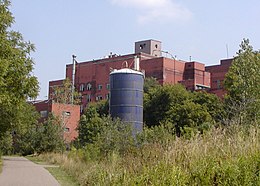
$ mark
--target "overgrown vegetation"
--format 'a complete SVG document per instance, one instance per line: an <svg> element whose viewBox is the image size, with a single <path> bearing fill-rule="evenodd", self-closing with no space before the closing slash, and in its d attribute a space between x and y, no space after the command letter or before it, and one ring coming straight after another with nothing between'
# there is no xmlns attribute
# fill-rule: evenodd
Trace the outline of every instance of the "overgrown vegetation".
<svg viewBox="0 0 260 186"><path fill-rule="evenodd" d="M52 151L60 152L64 151L65 147L63 136L63 131L61 127L59 119L51 115L47 120L42 123L37 122L30 125L26 128L23 129L23 131L15 130L12 133L8 132L1 138L0 143L0 148L3 154L9 155L12 154L19 154L24 155L33 154L37 154L45 152L54 152Z"/></svg>
<svg viewBox="0 0 260 186"><path fill-rule="evenodd" d="M160 123L170 123L174 126L176 134L179 136L185 133L194 131L194 132L198 131L202 133L206 130L213 126L215 123L220 122L223 116L223 102L219 98L214 95L203 92L190 92L185 89L182 85L166 85L164 86L157 86L156 88L152 88L145 94L144 101L144 120L147 126L151 127L152 126L160 125Z"/></svg>
<svg viewBox="0 0 260 186"><path fill-rule="evenodd" d="M158 127L144 130L143 145L124 146L124 153L120 152L117 148L110 149L109 153L99 153L103 149L102 145L108 145L105 141L99 140L95 143L78 150L74 149L67 154L44 154L39 157L51 163L58 163L66 171L78 180L81 185L260 185L260 130L258 126L243 127L237 125L223 128L213 129L202 135L197 135L188 140L184 137L178 138L173 138L167 127ZM153 134L161 134L160 137ZM109 137L105 135L104 138Z"/></svg>

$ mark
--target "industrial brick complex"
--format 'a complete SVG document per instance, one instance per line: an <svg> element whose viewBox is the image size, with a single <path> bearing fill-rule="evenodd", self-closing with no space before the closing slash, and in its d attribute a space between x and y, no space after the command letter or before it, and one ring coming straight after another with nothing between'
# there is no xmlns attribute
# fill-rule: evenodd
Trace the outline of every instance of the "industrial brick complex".
<svg viewBox="0 0 260 186"><path fill-rule="evenodd" d="M175 59L172 55L172 58L162 57L161 42L154 40L146 40L144 41L139 41L135 43L135 53L132 54L122 55L111 54L103 59L81 62L77 62L75 66L75 74L74 83L77 91L81 92L82 100L81 111L85 108L89 102L95 102L100 100L109 99L109 75L111 70L124 68L127 64L129 68L133 68L135 58L140 59L140 69L145 72L145 77L154 77L161 85L168 84L182 83L187 89L192 91L200 89L204 89L221 97L225 94L222 85L225 76L231 63L232 59L222 60L220 65L209 66L205 67L205 64L196 61L188 62ZM53 87L62 85L63 80L49 81L49 99L52 99ZM66 64L66 73L65 78L73 79L73 64Z"/></svg>
<svg viewBox="0 0 260 186"><path fill-rule="evenodd" d="M232 61L232 59L221 60L220 64L211 66L206 66L202 63L194 61L186 62L187 61L178 60L169 53L162 50L161 42L154 40L145 40L136 42L135 45L134 53L132 54L123 55L111 54L101 59L81 62L76 62L75 56L73 56L73 62L75 59L75 64L67 64L65 78L61 80L51 81L49 83L49 98L48 104L53 104L52 101L54 94L53 88L57 86L62 86L63 81L66 77L73 81L73 84L78 92L82 95L81 99L80 112L82 112L90 102L95 102L101 100L109 99L110 84L109 83L109 74L114 69L121 69L126 67L132 69L133 69L137 60L140 67L140 71L144 72L145 77L154 77L161 85L181 83L189 90L194 91L203 89L222 98L226 91L223 88L223 81ZM171 56L170 58L163 56L163 52ZM77 124L71 127L73 131ZM75 138L76 134L71 135ZM67 111L65 109L62 113Z"/></svg>

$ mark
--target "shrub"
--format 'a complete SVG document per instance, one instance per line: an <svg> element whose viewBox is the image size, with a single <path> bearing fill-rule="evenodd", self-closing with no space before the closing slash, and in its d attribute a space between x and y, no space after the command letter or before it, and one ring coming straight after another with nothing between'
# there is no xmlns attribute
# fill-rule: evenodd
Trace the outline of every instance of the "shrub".
<svg viewBox="0 0 260 186"><path fill-rule="evenodd" d="M0 158L2 154L5 155L9 155L13 153L13 141L12 134L10 132L6 132L0 139Z"/></svg>

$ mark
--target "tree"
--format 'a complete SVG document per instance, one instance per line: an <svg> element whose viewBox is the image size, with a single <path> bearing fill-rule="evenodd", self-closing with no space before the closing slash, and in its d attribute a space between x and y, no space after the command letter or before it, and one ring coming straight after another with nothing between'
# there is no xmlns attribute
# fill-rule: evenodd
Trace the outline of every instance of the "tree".
<svg viewBox="0 0 260 186"><path fill-rule="evenodd" d="M205 130L209 129L214 123L219 122L223 119L224 110L223 105L220 99L214 95L203 92L190 92L185 89L182 85L179 84L175 85L169 85L159 86L155 89L151 89L145 94L144 101L144 120L148 127L157 126L163 124L171 124L175 131L178 136L189 133L198 131L201 133Z"/></svg>
<svg viewBox="0 0 260 186"><path fill-rule="evenodd" d="M42 123L38 123L33 125L29 128L27 129L26 133L18 134L14 135L15 144L14 149L14 153L19 153L25 155L36 153L51 152L60 152L64 150L65 148L65 144L63 138L63 129L61 126L61 121L56 117L52 115L50 115L47 120Z"/></svg>
<svg viewBox="0 0 260 186"><path fill-rule="evenodd" d="M145 78L144 83L144 93L148 93L150 89L155 88L159 86L160 86L160 85L156 79L157 78L151 77L147 77L149 78Z"/></svg>
<svg viewBox="0 0 260 186"><path fill-rule="evenodd" d="M89 143L93 143L95 140L97 135L101 132L102 128L102 119L101 119L99 114L98 113L95 106L89 105L89 106L85 112L81 117L78 128L79 136L78 135L78 140L81 146L84 146Z"/></svg>
<svg viewBox="0 0 260 186"><path fill-rule="evenodd" d="M172 105L181 104L184 100L191 99L190 94L182 85L179 84L175 85L171 85L159 86L155 89L150 89L150 90L144 97L144 121L146 122L147 126L154 126L159 125L161 120L162 121L167 120L168 115L167 113L170 109Z"/></svg>
<svg viewBox="0 0 260 186"><path fill-rule="evenodd" d="M234 59L228 73L227 74L224 82L224 86L227 91L227 95L225 99L226 105L230 116L234 118L239 118L239 123L244 123L259 120L260 118L260 72L260 51L254 51L252 46L249 43L249 39L244 39L241 43L239 51L237 53L238 56L234 58Z"/></svg>
<svg viewBox="0 0 260 186"><path fill-rule="evenodd" d="M198 91L200 92L193 92L193 102L201 105L205 107L207 111L215 122L222 122L225 117L224 105L222 100L220 100L220 98L213 94L209 94L209 93L202 91Z"/></svg>
<svg viewBox="0 0 260 186"><path fill-rule="evenodd" d="M30 56L30 53L34 51L35 48L34 45L29 42L24 41L22 35L18 32L10 30L10 28L14 20L10 11L9 12L10 0L0 0L0 120L1 118L0 136L10 129L15 128L16 124L16 119L14 111L14 104L16 108L20 108L24 101L29 98L34 98L37 96L39 87L38 86L38 82L36 77L32 75L33 66L34 62Z"/></svg>
<svg viewBox="0 0 260 186"><path fill-rule="evenodd" d="M179 136L186 133L190 131L196 130L202 133L203 131L208 129L211 126L213 121L211 116L207 110L207 107L203 105L196 103L195 103L191 100L186 100L182 103L173 105L167 113L168 117L167 120L174 124L177 136Z"/></svg>
<svg viewBox="0 0 260 186"><path fill-rule="evenodd" d="M92 105L90 106L96 107L97 112L101 117L106 116L110 115L109 114L109 100L103 100L93 103L89 103Z"/></svg>
<svg viewBox="0 0 260 186"><path fill-rule="evenodd" d="M64 130L61 126L61 122L59 118L52 115L50 115L47 120L43 123L40 123L34 130L32 127L33 139L30 141L33 143L34 151L38 153L49 152L60 152L64 150L65 148L65 143L63 138L63 134Z"/></svg>
<svg viewBox="0 0 260 186"><path fill-rule="evenodd" d="M25 139L25 136L29 135L31 128L36 128L34 127L38 125L39 114L36 110L34 106L32 104L25 102L24 103L20 105L20 107L12 109L15 114L16 126L12 131L13 144L13 151L14 153L18 153L22 151L24 150L22 150L25 145L29 145Z"/></svg>
<svg viewBox="0 0 260 186"><path fill-rule="evenodd" d="M73 104L77 105L81 103L81 99L80 101L81 96L80 93L79 93L76 91L73 92L73 97L72 94L72 83L70 79L68 78L66 78L63 82L61 86L54 87L53 90L52 95L51 93L51 98L54 102L58 103L67 104L71 104L73 101Z"/></svg>

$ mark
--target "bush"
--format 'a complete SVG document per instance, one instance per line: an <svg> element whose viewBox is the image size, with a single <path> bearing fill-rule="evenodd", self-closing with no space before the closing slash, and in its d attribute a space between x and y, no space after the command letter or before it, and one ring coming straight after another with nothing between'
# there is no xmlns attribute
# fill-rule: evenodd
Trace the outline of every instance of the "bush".
<svg viewBox="0 0 260 186"><path fill-rule="evenodd" d="M9 132L7 132L1 137L0 142L0 158L2 154L5 155L9 155L13 153L13 141L12 134Z"/></svg>
<svg viewBox="0 0 260 186"><path fill-rule="evenodd" d="M34 154L35 153L52 152L56 151L57 152L62 152L65 148L65 144L63 138L63 131L61 127L58 119L53 116L49 116L47 120L43 123L36 124L31 126L25 133L19 134L21 133L16 133L14 136L14 153L18 153L24 155Z"/></svg>
<svg viewBox="0 0 260 186"><path fill-rule="evenodd" d="M38 125L35 131L35 134L33 135L34 139L32 139L33 144L35 152L39 153L48 152L61 152L65 150L65 143L63 137L63 130L58 119L52 116L50 116L46 122Z"/></svg>

